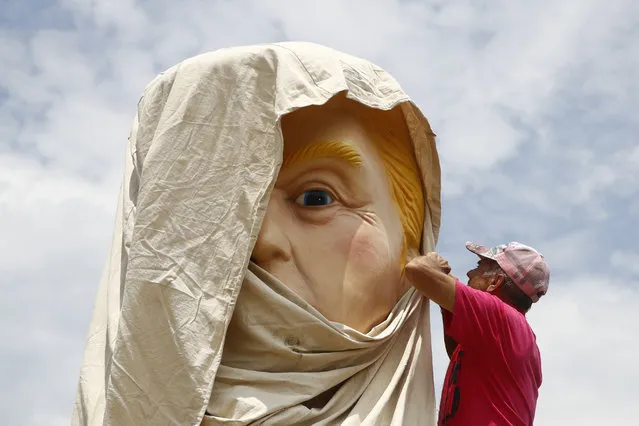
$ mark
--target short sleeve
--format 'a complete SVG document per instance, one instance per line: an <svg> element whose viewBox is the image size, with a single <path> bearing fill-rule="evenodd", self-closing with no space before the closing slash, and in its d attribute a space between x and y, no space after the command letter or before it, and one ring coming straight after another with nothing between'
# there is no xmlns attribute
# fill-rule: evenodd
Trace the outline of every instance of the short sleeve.
<svg viewBox="0 0 639 426"><path fill-rule="evenodd" d="M489 341L495 341L499 339L500 331L503 327L504 317L504 303L492 294L474 289L457 281L453 314L447 313L444 317L445 333L466 348L470 349L474 347L483 346Z"/></svg>

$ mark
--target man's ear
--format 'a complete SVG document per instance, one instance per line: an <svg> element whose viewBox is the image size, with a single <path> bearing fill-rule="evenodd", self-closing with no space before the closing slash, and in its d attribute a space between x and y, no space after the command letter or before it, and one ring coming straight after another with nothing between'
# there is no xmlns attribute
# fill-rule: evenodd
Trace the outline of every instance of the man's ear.
<svg viewBox="0 0 639 426"><path fill-rule="evenodd" d="M491 278L491 282L486 289L487 292L493 293L497 291L503 284L505 282L504 277L502 274L498 274Z"/></svg>

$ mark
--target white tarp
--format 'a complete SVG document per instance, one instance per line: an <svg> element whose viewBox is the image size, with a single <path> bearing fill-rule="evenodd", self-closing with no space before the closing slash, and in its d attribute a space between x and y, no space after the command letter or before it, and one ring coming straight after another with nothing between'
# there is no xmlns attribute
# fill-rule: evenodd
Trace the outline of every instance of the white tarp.
<svg viewBox="0 0 639 426"><path fill-rule="evenodd" d="M281 117L301 107L322 104L340 92L369 107L387 110L401 103L425 182L426 210L423 244L424 251L434 250L440 223L440 172L434 137L427 121L391 76L369 62L312 43L281 43L219 50L191 58L162 73L148 85L140 101L129 141L125 172L110 255L99 288L85 353L72 425L168 425L231 424L434 424L434 402L428 302L411 290L398 303L388 319L365 335L326 320L270 276L249 261L282 159ZM263 306L257 314L278 317L278 312L290 313L282 327L303 316L312 326L302 332L327 348L302 369L298 364L282 365L291 371L276 374L260 372L260 358L249 368L230 367L252 353L241 350L241 342L264 337L269 329L248 332L235 313ZM322 409L308 409L299 403L339 383L344 385ZM301 343L274 339L265 340L274 354ZM360 353L353 359L343 354Z"/></svg>

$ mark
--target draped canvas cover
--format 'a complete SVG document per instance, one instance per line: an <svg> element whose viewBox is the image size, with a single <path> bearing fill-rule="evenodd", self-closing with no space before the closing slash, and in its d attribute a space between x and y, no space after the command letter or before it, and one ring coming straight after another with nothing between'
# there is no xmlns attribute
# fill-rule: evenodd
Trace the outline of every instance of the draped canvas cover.
<svg viewBox="0 0 639 426"><path fill-rule="evenodd" d="M355 425L432 425L433 407L428 318L428 305L415 290L409 291L397 304L387 319L365 334L339 323L332 323L276 279L252 263L236 303L236 309L228 330L222 361L217 373L212 396L205 417L203 426L225 424L314 425L340 424ZM324 406L309 408L305 402L339 385L338 390Z"/></svg>
<svg viewBox="0 0 639 426"><path fill-rule="evenodd" d="M221 365L225 340L245 276L265 294L282 286L270 278L259 278L259 267L247 272L251 254L282 159L283 142L279 124L281 116L301 107L322 104L340 92L369 107L387 110L401 103L423 176L426 210L422 250L434 250L440 223L440 172L433 134L425 118L387 72L366 61L312 43L285 43L218 50L186 60L161 74L148 85L140 101L129 140L125 172L110 255L101 280L87 343L72 423L76 425L173 425L279 423L277 416L298 415L296 407L275 401L276 410L248 418L236 398L221 409L218 402L239 390L229 384L230 366ZM345 402L341 389L313 422L385 424L383 418L406 423L423 414L422 424L433 424L434 410L428 303L411 291L399 302L389 319L366 335L353 335L354 331L326 321L307 307L299 315L311 314L332 342L346 339L360 345L372 341L383 349L368 368L356 363L352 376L344 375L345 385L366 375L367 385L357 387L362 392L378 389L357 401ZM376 371L382 371L398 384L387 399ZM392 347L400 334L413 349L412 360ZM274 299L273 311L295 301L295 295L283 293ZM234 364L242 354L230 345L224 359ZM283 372L278 392L286 393L287 377ZM252 381L256 393L264 390L257 381ZM243 395L255 403L256 395ZM272 350L282 343L271 341ZM374 415L362 413L370 408Z"/></svg>

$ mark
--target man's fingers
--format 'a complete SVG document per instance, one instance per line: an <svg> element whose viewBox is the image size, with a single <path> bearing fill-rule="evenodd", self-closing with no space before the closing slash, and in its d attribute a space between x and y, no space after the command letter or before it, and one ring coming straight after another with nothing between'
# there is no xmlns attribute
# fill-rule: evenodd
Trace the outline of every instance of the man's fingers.
<svg viewBox="0 0 639 426"><path fill-rule="evenodd" d="M449 265L447 260L437 253L435 252L430 252L426 255L432 263L436 264L443 273L448 274L450 273L451 269L450 265Z"/></svg>

